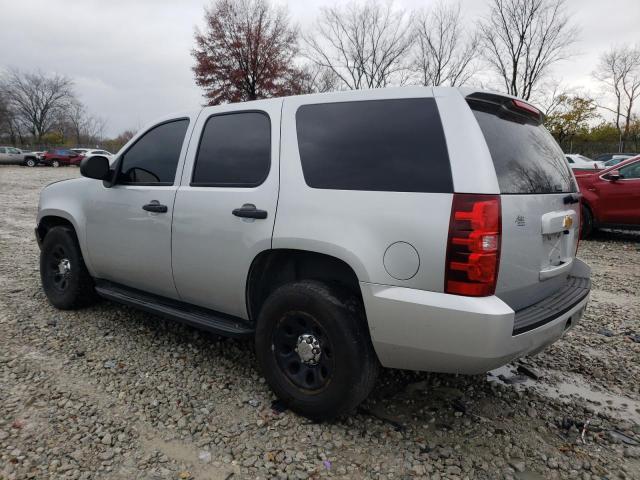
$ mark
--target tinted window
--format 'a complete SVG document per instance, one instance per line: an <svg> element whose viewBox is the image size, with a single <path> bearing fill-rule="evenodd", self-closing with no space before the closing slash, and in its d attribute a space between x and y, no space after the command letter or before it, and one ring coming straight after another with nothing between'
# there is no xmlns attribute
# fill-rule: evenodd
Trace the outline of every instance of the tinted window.
<svg viewBox="0 0 640 480"><path fill-rule="evenodd" d="M562 151L560 147L546 129L537 121L524 115L512 112L499 105L482 101L469 101L489 148L497 175L501 192L509 194L526 194L572 192L576 190L573 178Z"/></svg>
<svg viewBox="0 0 640 480"><path fill-rule="evenodd" d="M637 162L630 165L622 167L619 171L622 178L627 179L636 179L640 178L640 162Z"/></svg>
<svg viewBox="0 0 640 480"><path fill-rule="evenodd" d="M165 123L155 127L146 133L131 147L123 155L118 179L119 183L136 183L173 184L175 177L176 169L189 121L185 119Z"/></svg>
<svg viewBox="0 0 640 480"><path fill-rule="evenodd" d="M4 147L0 147L0 153L6 153L6 149Z"/></svg>
<svg viewBox="0 0 640 480"><path fill-rule="evenodd" d="M205 125L199 147L192 179L192 185L239 187L249 187L258 185L263 182L268 174L270 167L271 133L269 117L265 113L255 112L243 112L213 116L208 119Z"/></svg>
<svg viewBox="0 0 640 480"><path fill-rule="evenodd" d="M387 100L318 104L301 106L296 113L298 144L305 181L310 187L329 189L412 192L452 192L452 182L446 144L436 105L434 99L399 99Z"/></svg>

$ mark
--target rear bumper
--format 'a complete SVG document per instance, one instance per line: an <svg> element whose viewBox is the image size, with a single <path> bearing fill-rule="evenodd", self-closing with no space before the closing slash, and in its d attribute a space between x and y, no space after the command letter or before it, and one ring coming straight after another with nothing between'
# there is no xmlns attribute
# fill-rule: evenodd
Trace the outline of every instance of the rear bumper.
<svg viewBox="0 0 640 480"><path fill-rule="evenodd" d="M580 320L588 301L588 290L578 299L569 299L554 312L547 316L545 323L519 334L514 333L516 312L496 296L484 297L467 297L360 282L373 344L380 361L386 367L452 373L482 373L502 365L516 358L539 351L557 340ZM583 278L589 278L589 269L581 262L580 261Z"/></svg>

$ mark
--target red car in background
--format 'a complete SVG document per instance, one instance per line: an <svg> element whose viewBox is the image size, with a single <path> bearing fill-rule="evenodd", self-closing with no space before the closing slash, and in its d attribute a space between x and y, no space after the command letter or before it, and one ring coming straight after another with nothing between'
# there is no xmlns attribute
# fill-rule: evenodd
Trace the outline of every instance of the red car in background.
<svg viewBox="0 0 640 480"><path fill-rule="evenodd" d="M79 165L83 157L84 156L68 149L54 149L46 152L39 159L40 163L55 167L73 165Z"/></svg>
<svg viewBox="0 0 640 480"><path fill-rule="evenodd" d="M582 236L587 237L595 228L602 227L633 229L640 229L640 156L636 156L603 170L588 174L578 173L576 177L582 194Z"/></svg>

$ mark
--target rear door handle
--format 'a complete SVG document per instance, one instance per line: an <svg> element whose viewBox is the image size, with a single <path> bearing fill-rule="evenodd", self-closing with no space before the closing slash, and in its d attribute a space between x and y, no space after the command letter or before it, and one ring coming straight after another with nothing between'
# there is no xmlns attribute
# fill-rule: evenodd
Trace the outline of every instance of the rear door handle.
<svg viewBox="0 0 640 480"><path fill-rule="evenodd" d="M165 213L168 211L168 207L165 205L160 204L158 200L152 200L150 203L143 206L142 209L146 211L157 213Z"/></svg>
<svg viewBox="0 0 640 480"><path fill-rule="evenodd" d="M267 211L263 210L257 209L255 205L251 204L244 204L241 208L237 208L232 211L233 215L244 218L263 219L267 219Z"/></svg>

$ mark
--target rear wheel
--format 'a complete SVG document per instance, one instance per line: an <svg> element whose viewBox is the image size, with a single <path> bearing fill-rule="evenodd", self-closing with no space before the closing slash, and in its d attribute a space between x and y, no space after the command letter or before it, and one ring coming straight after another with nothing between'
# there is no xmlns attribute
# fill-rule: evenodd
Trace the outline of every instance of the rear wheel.
<svg viewBox="0 0 640 480"><path fill-rule="evenodd" d="M256 331L256 350L259 364L268 383L279 398L293 411L318 420L331 418L349 411L365 399L373 388L379 367L370 339L359 301L330 288L320 282L304 281L284 285L271 294L261 310Z"/></svg>
<svg viewBox="0 0 640 480"><path fill-rule="evenodd" d="M86 268L75 234L71 228L63 226L55 226L47 233L42 244L40 259L40 272L43 289L48 299L58 309L73 309L88 305L96 300L97 296L94 289L94 283Z"/></svg>
<svg viewBox="0 0 640 480"><path fill-rule="evenodd" d="M593 224L593 216L589 208L582 204L581 211L582 218L581 231L581 238L588 238L592 234L594 229Z"/></svg>

